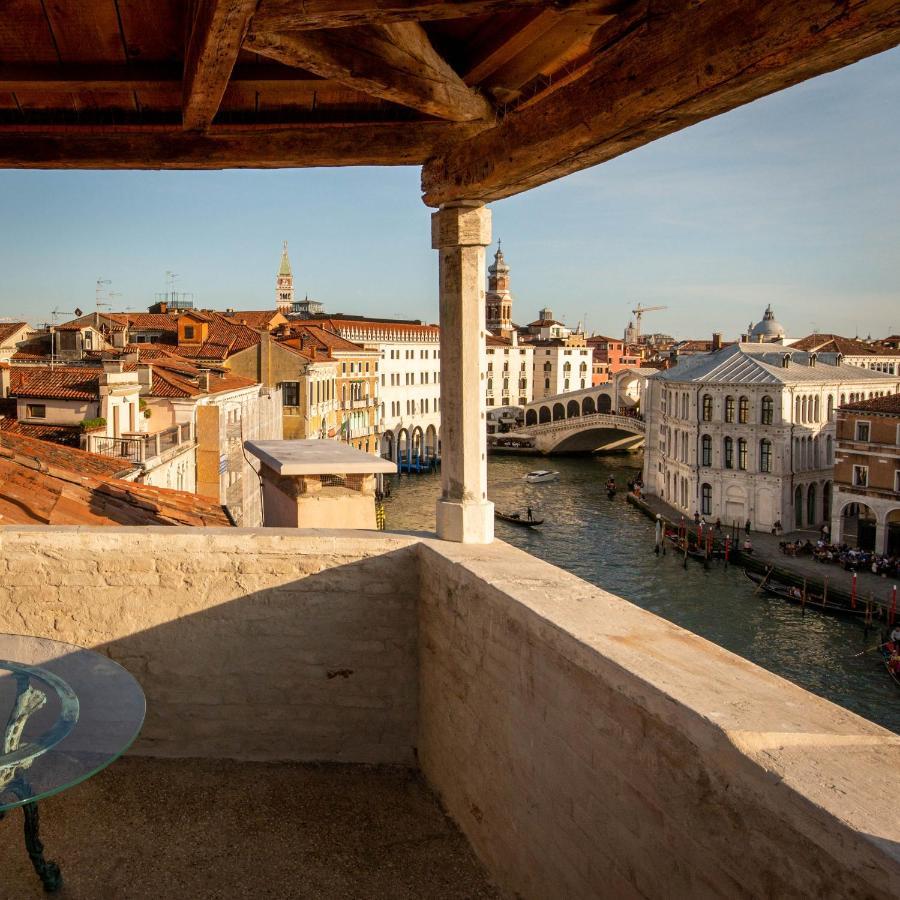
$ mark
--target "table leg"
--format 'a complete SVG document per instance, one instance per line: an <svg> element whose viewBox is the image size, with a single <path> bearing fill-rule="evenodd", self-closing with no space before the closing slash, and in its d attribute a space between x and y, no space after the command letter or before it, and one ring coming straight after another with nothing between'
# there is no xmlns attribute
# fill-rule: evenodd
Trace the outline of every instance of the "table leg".
<svg viewBox="0 0 900 900"><path fill-rule="evenodd" d="M43 884L45 892L55 892L62 886L62 878L59 867L55 862L45 859L43 845L39 837L39 816L37 803L29 803L23 807L25 843L27 851L36 872Z"/></svg>

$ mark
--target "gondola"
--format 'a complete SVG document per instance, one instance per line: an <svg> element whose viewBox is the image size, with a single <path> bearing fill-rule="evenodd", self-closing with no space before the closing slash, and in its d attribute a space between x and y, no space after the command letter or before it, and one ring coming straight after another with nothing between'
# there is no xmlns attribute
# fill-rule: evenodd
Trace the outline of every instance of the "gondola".
<svg viewBox="0 0 900 900"><path fill-rule="evenodd" d="M538 519L534 518L530 519L521 515L520 513L506 514L495 510L495 518L513 525L525 527L532 527L540 525L544 522L544 518Z"/></svg>
<svg viewBox="0 0 900 900"><path fill-rule="evenodd" d="M770 578L766 579L764 575L744 569L744 573L748 579L758 585L762 584L762 590L768 594L785 600L793 604L807 607L830 614L852 618L864 617L866 613L865 607L861 604L856 610L841 601L823 599L822 595L808 592L804 603L801 589L795 586L791 586Z"/></svg>
<svg viewBox="0 0 900 900"><path fill-rule="evenodd" d="M705 549L694 544L689 543L687 551L688 556L698 561L703 562L708 558ZM669 532L666 536L678 553L685 553L684 541L680 539L676 533ZM708 559L724 559L724 549L720 546L713 546Z"/></svg>
<svg viewBox="0 0 900 900"><path fill-rule="evenodd" d="M883 644L881 645L880 651L884 664L889 676L899 688L900 686L900 674L892 669L890 664L891 654L887 647Z"/></svg>

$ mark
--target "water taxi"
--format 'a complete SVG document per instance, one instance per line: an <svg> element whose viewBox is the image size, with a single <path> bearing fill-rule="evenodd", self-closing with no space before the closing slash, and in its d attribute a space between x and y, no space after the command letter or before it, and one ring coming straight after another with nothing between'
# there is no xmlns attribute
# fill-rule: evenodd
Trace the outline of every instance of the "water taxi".
<svg viewBox="0 0 900 900"><path fill-rule="evenodd" d="M539 483L553 481L559 478L559 471L541 470L537 470L528 473L524 477L524 481L531 483Z"/></svg>

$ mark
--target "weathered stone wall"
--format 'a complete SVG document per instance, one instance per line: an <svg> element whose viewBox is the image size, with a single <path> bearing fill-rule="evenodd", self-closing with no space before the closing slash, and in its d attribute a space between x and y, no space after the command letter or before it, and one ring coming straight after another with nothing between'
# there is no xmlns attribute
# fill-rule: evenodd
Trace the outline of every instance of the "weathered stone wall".
<svg viewBox="0 0 900 900"><path fill-rule="evenodd" d="M900 738L790 684L673 625L508 546L472 547L426 542L421 546L419 764L504 891L524 898L589 897L900 897Z"/></svg>
<svg viewBox="0 0 900 900"><path fill-rule="evenodd" d="M173 528L40 529L0 529L0 631L35 634L101 650L128 668L141 682L148 700L148 718L134 752L163 756L201 756L264 760L325 760L411 764L414 759L417 707L417 621L418 572L413 538L331 531L325 536L295 531Z"/></svg>

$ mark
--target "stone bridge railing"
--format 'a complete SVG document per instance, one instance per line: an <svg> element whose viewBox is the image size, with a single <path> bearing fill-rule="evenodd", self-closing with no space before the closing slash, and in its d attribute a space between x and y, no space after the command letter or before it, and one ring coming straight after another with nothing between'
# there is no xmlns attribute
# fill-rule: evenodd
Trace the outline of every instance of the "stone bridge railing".
<svg viewBox="0 0 900 900"><path fill-rule="evenodd" d="M645 423L642 419L632 416L625 416L603 413L597 413L584 416L573 416L548 422L527 426L517 429L515 433L534 436L550 434L562 431L583 430L599 426L614 428L636 434L645 434L646 428Z"/></svg>

